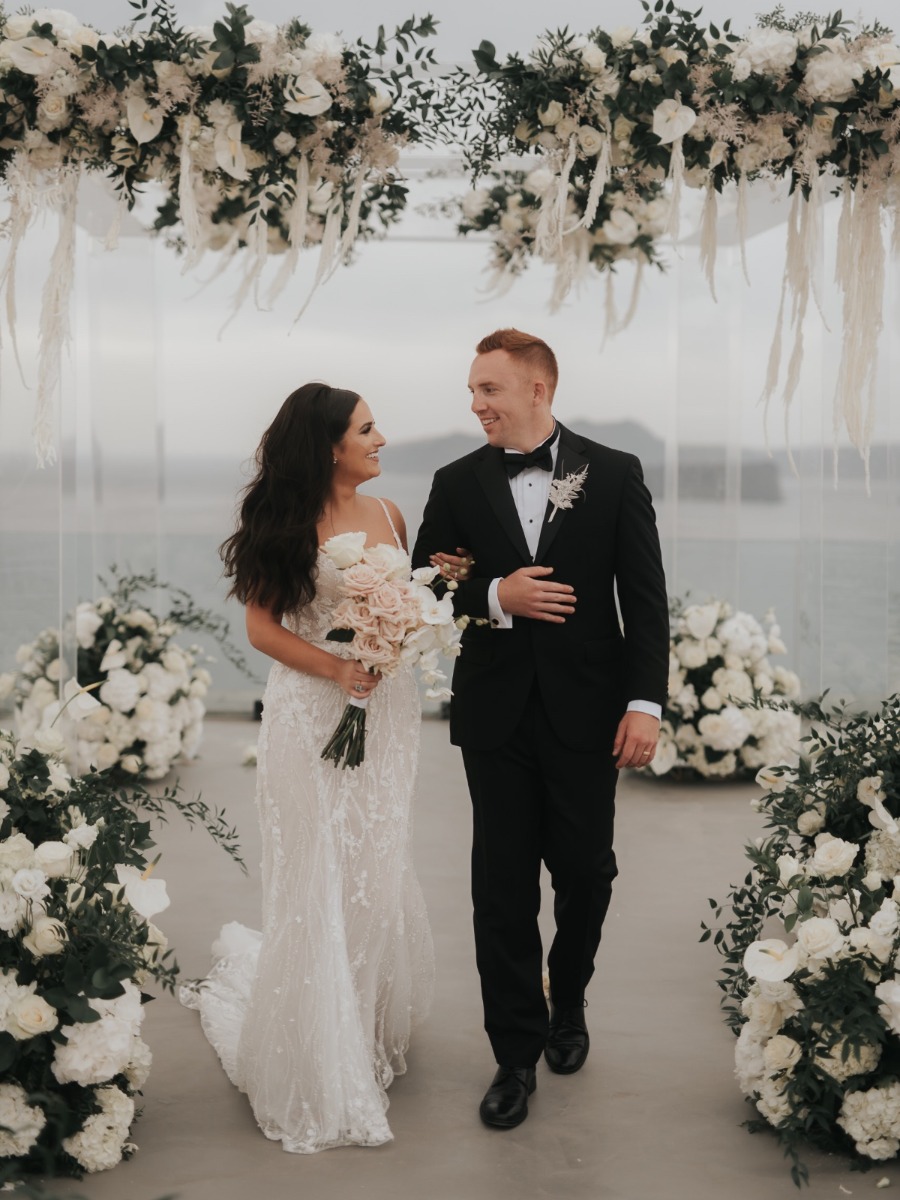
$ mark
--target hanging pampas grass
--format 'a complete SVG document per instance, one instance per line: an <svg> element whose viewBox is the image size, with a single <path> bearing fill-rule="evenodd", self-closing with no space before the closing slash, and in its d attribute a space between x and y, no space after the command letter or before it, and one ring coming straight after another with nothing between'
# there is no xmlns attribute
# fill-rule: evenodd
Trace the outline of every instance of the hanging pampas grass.
<svg viewBox="0 0 900 1200"><path fill-rule="evenodd" d="M38 380L33 435L38 466L50 465L56 460L54 403L60 383L62 352L70 337L69 317L70 301L74 278L75 256L75 221L80 174L76 169L62 170L53 200L54 207L59 212L59 232L42 295L39 334Z"/></svg>
<svg viewBox="0 0 900 1200"><path fill-rule="evenodd" d="M677 243L680 229L680 208L684 177L685 162L683 150L683 137L677 137L672 142L669 169L667 177L671 185L670 206L667 227L667 233L672 237L673 242Z"/></svg>
<svg viewBox="0 0 900 1200"><path fill-rule="evenodd" d="M883 300L886 259L882 225L882 189L875 184L867 187L860 184L855 191L843 231L845 245L839 247L840 268L837 278L843 292L843 330L842 353L834 396L834 421L836 433L842 422L865 464L867 491L869 487L869 451L875 416L875 390L877 379L877 348L883 325Z"/></svg>
<svg viewBox="0 0 900 1200"><path fill-rule="evenodd" d="M535 250L540 257L553 258L560 251L565 231L565 220L568 206L570 177L577 157L578 142L574 133L569 140L566 156L555 177L554 182L544 194L537 226L535 232Z"/></svg>
<svg viewBox="0 0 900 1200"><path fill-rule="evenodd" d="M715 268L717 253L717 192L711 179L706 186L706 194L702 213L700 229L700 264L710 289L713 300L718 302L715 285Z"/></svg>
<svg viewBox="0 0 900 1200"><path fill-rule="evenodd" d="M304 153L300 158L294 182L294 197L288 216L288 239L289 247L281 267L272 285L267 298L267 302L270 306L280 294L295 271L300 254L305 244L309 210L310 183L309 160Z"/></svg>

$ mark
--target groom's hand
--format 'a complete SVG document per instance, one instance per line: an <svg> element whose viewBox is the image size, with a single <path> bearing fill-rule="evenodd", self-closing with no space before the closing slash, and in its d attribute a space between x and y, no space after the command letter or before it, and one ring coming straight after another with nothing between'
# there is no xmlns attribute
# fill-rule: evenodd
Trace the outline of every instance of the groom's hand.
<svg viewBox="0 0 900 1200"><path fill-rule="evenodd" d="M654 755L659 734L660 722L655 716L638 711L627 711L619 724L614 742L613 753L617 758L615 765L618 769L630 767L645 767L651 762Z"/></svg>
<svg viewBox="0 0 900 1200"><path fill-rule="evenodd" d="M532 566L521 568L501 580L498 587L497 598L504 612L511 615L557 623L564 623L566 616L574 613L576 600L572 586L567 584L552 582L545 577L553 573L553 567Z"/></svg>

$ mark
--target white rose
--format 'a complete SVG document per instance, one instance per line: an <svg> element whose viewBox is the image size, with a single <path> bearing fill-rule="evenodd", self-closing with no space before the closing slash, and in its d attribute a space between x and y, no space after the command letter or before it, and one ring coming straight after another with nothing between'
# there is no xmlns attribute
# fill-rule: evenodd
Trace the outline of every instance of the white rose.
<svg viewBox="0 0 900 1200"><path fill-rule="evenodd" d="M723 707L724 702L722 696L715 687L709 687L704 692L700 699L701 705L706 709L710 711L717 711Z"/></svg>
<svg viewBox="0 0 900 1200"><path fill-rule="evenodd" d="M5 764L0 763L0 791L5 790L9 784L10 776L9 770Z"/></svg>
<svg viewBox="0 0 900 1200"><path fill-rule="evenodd" d="M141 771L142 762L139 756L134 754L130 754L122 757L119 764L121 769L132 775L136 775Z"/></svg>
<svg viewBox="0 0 900 1200"><path fill-rule="evenodd" d="M42 870L48 878L61 878L70 872L72 855L71 849L64 841L44 841L37 846L34 853L36 866Z"/></svg>
<svg viewBox="0 0 900 1200"><path fill-rule="evenodd" d="M350 532L333 536L326 541L322 548L323 553L328 557L336 568L342 570L362 561L365 546L366 532Z"/></svg>
<svg viewBox="0 0 900 1200"><path fill-rule="evenodd" d="M862 804L872 807L874 803L885 799L885 794L882 789L883 779L881 775L865 777L857 784L857 798Z"/></svg>
<svg viewBox="0 0 900 1200"><path fill-rule="evenodd" d="M58 1024L57 1011L42 998L32 993L28 993L13 1003L7 1015L7 1030L17 1040L25 1040L38 1035L52 1031Z"/></svg>
<svg viewBox="0 0 900 1200"><path fill-rule="evenodd" d="M579 145L582 151L589 156L595 156L599 154L603 147L606 137L603 133L592 127L587 125L583 125L579 127L577 132Z"/></svg>
<svg viewBox="0 0 900 1200"><path fill-rule="evenodd" d="M276 152L283 156L289 155L296 145L296 140L291 134L286 131L281 131L273 140L272 145Z"/></svg>
<svg viewBox="0 0 900 1200"><path fill-rule="evenodd" d="M605 71L607 67L607 60L605 52L598 46L594 43L590 42L581 49L581 57L582 63L587 70L592 73L599 73Z"/></svg>
<svg viewBox="0 0 900 1200"><path fill-rule="evenodd" d="M42 914L36 917L30 931L23 939L23 945L37 958L58 954L64 949L67 939L67 932L65 926L58 920Z"/></svg>
<svg viewBox="0 0 900 1200"><path fill-rule="evenodd" d="M48 92L38 106L36 116L36 127L46 133L62 128L68 124L70 117L70 109L68 100L57 92Z"/></svg>
<svg viewBox="0 0 900 1200"><path fill-rule="evenodd" d="M11 885L14 891L26 901L37 902L41 900L49 894L50 890L46 883L47 878L43 870L36 868L22 868L13 875Z"/></svg>
<svg viewBox="0 0 900 1200"><path fill-rule="evenodd" d="M860 847L855 843L832 837L827 834L820 834L817 839L816 850L812 859L812 871L824 879L834 878L845 875L852 866Z"/></svg>
<svg viewBox="0 0 900 1200"><path fill-rule="evenodd" d="M797 829L799 833L805 836L811 836L819 832L822 828L824 824L824 817L822 813L816 809L809 809L801 813L797 819Z"/></svg>
<svg viewBox="0 0 900 1200"><path fill-rule="evenodd" d="M797 933L798 945L808 958L815 960L833 959L840 956L846 947L846 940L833 919L826 917L811 917L799 925Z"/></svg>
<svg viewBox="0 0 900 1200"><path fill-rule="evenodd" d="M24 834L17 833L0 841L0 867L15 872L23 868L30 867L34 864L34 846Z"/></svg>
<svg viewBox="0 0 900 1200"><path fill-rule="evenodd" d="M802 1053L802 1048L796 1040L783 1034L776 1034L766 1044L763 1051L763 1058L766 1069L771 1073L778 1073L789 1070L800 1060Z"/></svg>
<svg viewBox="0 0 900 1200"><path fill-rule="evenodd" d="M546 107L538 112L538 117L542 126L547 127L552 127L559 123L565 115L565 111L560 101L552 100Z"/></svg>
<svg viewBox="0 0 900 1200"><path fill-rule="evenodd" d="M870 929L880 937L891 938L895 936L900 925L900 906L892 899L885 899L882 903L878 912L873 915L869 922Z"/></svg>
<svg viewBox="0 0 900 1200"><path fill-rule="evenodd" d="M865 888L870 891L877 890L883 884L883 878L880 872L876 870L871 870L862 878L862 883Z"/></svg>
<svg viewBox="0 0 900 1200"><path fill-rule="evenodd" d="M633 215L623 208L616 208L602 226L602 232L609 243L620 245L631 245L639 235L640 231L638 224ZM691 663L682 658L685 666L690 667ZM700 652L706 654L699 642Z"/></svg>
<svg viewBox="0 0 900 1200"><path fill-rule="evenodd" d="M610 39L614 48L621 49L630 44L635 36L635 31L634 27L624 25L618 27L611 32Z"/></svg>
<svg viewBox="0 0 900 1200"><path fill-rule="evenodd" d="M3 27L3 33L6 38L13 40L18 40L28 35L31 31L35 21L34 14L13 14L8 17Z"/></svg>
<svg viewBox="0 0 900 1200"><path fill-rule="evenodd" d="M9 934L16 933L25 920L27 908L26 903L15 891L4 889L0 891L0 930Z"/></svg>
<svg viewBox="0 0 900 1200"><path fill-rule="evenodd" d="M785 854L779 857L776 863L779 873L779 880L782 886L787 887L792 879L798 876L805 877L805 872L803 867L799 860L793 855Z"/></svg>
<svg viewBox="0 0 900 1200"><path fill-rule="evenodd" d="M65 834L63 839L66 844L73 849L89 849L94 843L99 833L98 825L85 823L70 830Z"/></svg>
<svg viewBox="0 0 900 1200"><path fill-rule="evenodd" d="M893 979L882 982L874 989L876 997L882 1002L879 1007L879 1013L894 1033L900 1034L900 979L895 975Z"/></svg>

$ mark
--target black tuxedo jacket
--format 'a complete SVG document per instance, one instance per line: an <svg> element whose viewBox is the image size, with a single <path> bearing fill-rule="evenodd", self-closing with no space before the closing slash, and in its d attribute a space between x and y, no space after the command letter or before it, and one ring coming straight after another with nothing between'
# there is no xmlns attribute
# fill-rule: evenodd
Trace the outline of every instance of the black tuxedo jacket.
<svg viewBox="0 0 900 1200"><path fill-rule="evenodd" d="M517 726L535 678L556 735L573 750L593 750L612 737L629 700L642 699L665 705L669 654L668 604L654 512L638 458L585 439L561 426L555 475L559 479L588 465L582 492L569 509L547 510L534 560L524 538L499 448L487 445L437 471L413 552L413 567L427 566L430 554L466 547L475 559L471 580L461 581L453 596L456 613L487 619L489 582L531 564L553 567L552 581L572 584L577 599L575 613L559 624L515 616L509 630L469 624L453 672L450 733L453 744L485 751L501 745ZM621 610L623 633L616 607L616 592Z"/></svg>

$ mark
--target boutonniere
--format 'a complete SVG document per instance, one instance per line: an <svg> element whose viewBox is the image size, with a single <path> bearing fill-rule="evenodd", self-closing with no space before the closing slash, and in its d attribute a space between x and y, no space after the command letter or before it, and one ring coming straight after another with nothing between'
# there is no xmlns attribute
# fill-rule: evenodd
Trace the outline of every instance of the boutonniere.
<svg viewBox="0 0 900 1200"><path fill-rule="evenodd" d="M552 521L558 509L570 509L574 501L583 493L583 486L587 476L589 463L576 472L570 472L562 478L553 479L550 486L549 501L554 507L548 519L548 523Z"/></svg>

